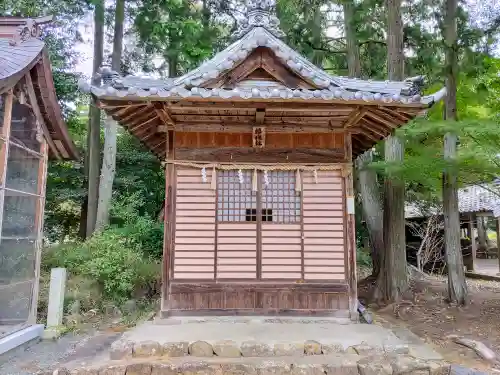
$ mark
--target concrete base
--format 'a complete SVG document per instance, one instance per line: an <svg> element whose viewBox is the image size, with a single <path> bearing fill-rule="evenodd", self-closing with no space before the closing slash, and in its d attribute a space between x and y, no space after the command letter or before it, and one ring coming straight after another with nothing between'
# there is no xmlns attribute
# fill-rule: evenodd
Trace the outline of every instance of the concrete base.
<svg viewBox="0 0 500 375"><path fill-rule="evenodd" d="M41 337L43 333L44 326L40 324L35 324L18 331L1 339L0 340L0 355L5 353L22 345L28 342Z"/></svg>

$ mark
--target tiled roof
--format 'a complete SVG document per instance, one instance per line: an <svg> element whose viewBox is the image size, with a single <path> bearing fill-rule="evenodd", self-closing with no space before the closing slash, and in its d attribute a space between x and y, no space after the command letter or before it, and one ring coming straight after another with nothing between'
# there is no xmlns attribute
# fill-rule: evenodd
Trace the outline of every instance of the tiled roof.
<svg viewBox="0 0 500 375"><path fill-rule="evenodd" d="M475 185L466 187L459 189L458 194L459 212L462 213L487 212L492 212L495 217L500 216L500 188L495 185L483 184L485 185ZM426 206L425 204L417 202L418 203L407 204L405 208L405 217L410 218L425 217L431 215L439 214L443 211L440 206L439 208Z"/></svg>
<svg viewBox="0 0 500 375"><path fill-rule="evenodd" d="M420 92L424 77L416 77L401 81L377 81L356 79L331 75L313 64L280 39L281 33L277 19L270 11L271 6L268 0L251 0L247 17L238 34L239 39L197 68L180 77L170 80L155 80L137 77L128 77L122 78L115 72L105 68L102 72L104 82L103 86L92 86L88 83L81 81L80 86L83 91L91 91L96 97L109 99L127 97L176 98L199 97L206 98L217 97L226 99L235 98L254 100L257 98L306 99L341 100L351 100L386 103L411 103L429 105L441 99L446 93L445 88L432 95L421 97ZM242 62L258 47L266 47L272 50L279 60L293 72L314 84L317 89L298 89L269 87L258 85L228 89L220 88L203 88L204 84L226 72L230 71Z"/></svg>

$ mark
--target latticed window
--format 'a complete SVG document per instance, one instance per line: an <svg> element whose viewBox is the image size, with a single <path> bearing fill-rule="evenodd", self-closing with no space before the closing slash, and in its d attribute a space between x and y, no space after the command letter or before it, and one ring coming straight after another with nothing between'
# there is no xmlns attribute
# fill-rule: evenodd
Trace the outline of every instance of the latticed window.
<svg viewBox="0 0 500 375"><path fill-rule="evenodd" d="M291 171L269 171L263 179L262 190L262 201L263 221L270 221L278 223L294 223L300 221L301 209L301 201L299 192L296 191L295 180L295 172Z"/></svg>
<svg viewBox="0 0 500 375"><path fill-rule="evenodd" d="M295 179L295 173L291 171L272 171L260 174L257 192L252 191L252 181L253 175L252 171L234 171L219 171L217 175L217 191L218 199L217 214L219 222L254 222L259 219L263 222L288 223L300 222L301 204L300 193L296 192ZM261 207L257 205L259 199Z"/></svg>
<svg viewBox="0 0 500 375"><path fill-rule="evenodd" d="M241 173L235 170L217 171L217 196L218 194L217 214L219 222L235 222L256 221L257 217L256 213L257 209L257 193L252 191L252 173L249 171L241 171Z"/></svg>

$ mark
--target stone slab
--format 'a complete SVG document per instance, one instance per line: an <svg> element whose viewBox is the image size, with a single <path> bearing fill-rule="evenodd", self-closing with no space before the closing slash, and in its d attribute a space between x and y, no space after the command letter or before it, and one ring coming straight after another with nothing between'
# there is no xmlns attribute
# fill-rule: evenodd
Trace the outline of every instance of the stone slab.
<svg viewBox="0 0 500 375"><path fill-rule="evenodd" d="M174 342L188 342L205 341L213 345L220 341L230 340L240 347L245 342L257 342L273 348L280 343L292 343L303 344L309 341L314 341L329 347L341 347L345 350L352 346L363 344L381 350L388 346L397 347L406 343L389 330L377 325L353 324L338 324L319 320L308 323L297 321L287 321L286 323L266 322L270 320L250 318L242 321L234 320L223 321L187 322L176 324L162 325L149 321L139 325L124 334L121 339L137 343L151 340L156 341L161 345Z"/></svg>

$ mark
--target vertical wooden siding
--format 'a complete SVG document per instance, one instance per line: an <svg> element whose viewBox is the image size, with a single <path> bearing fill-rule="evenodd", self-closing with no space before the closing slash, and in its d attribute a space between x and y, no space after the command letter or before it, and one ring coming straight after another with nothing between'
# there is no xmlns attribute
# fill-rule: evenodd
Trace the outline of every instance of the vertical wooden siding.
<svg viewBox="0 0 500 375"><path fill-rule="evenodd" d="M216 196L210 185L212 171L207 169L207 182L203 182L200 169L177 168L176 207L175 241L173 263L174 279L214 279L215 265L215 237L216 229L215 224Z"/></svg>
<svg viewBox="0 0 500 375"><path fill-rule="evenodd" d="M341 169L332 171L318 171L317 184L312 172L303 172L303 226L304 248L304 280L345 280L345 249L344 226L344 203L343 180Z"/></svg>

